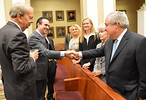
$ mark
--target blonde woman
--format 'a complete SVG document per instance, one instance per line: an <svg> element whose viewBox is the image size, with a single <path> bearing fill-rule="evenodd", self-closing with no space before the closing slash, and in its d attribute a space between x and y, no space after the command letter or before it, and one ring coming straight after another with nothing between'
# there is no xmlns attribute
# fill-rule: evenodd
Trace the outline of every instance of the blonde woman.
<svg viewBox="0 0 146 100"><path fill-rule="evenodd" d="M98 35L95 30L92 20L89 18L84 18L82 22L82 30L80 40L79 47L79 51L89 50L91 49L95 49L97 44L101 42L101 41L98 36ZM95 58L91 58L93 59L81 59L81 66L86 69L90 69L88 70L93 71L94 61L95 63Z"/></svg>
<svg viewBox="0 0 146 100"><path fill-rule="evenodd" d="M71 50L78 51L79 49L79 39L81 31L81 29L79 25L75 24L74 24L71 26L72 32L71 36L72 34L72 38L69 43L69 50ZM81 61L79 60L72 60L74 64L78 63Z"/></svg>

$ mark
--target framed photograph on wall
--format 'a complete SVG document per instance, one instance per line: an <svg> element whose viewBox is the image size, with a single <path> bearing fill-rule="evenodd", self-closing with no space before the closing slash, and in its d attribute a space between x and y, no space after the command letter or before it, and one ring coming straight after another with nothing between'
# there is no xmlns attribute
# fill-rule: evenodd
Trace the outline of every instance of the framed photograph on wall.
<svg viewBox="0 0 146 100"><path fill-rule="evenodd" d="M58 26L60 27L56 27L56 34L57 38L65 37L66 32L65 29L66 31L65 26Z"/></svg>
<svg viewBox="0 0 146 100"><path fill-rule="evenodd" d="M74 10L68 10L66 11L67 15L67 21L69 22L76 21L76 11Z"/></svg>
<svg viewBox="0 0 146 100"><path fill-rule="evenodd" d="M118 11L125 12L126 14L126 10L120 10Z"/></svg>
<svg viewBox="0 0 146 100"><path fill-rule="evenodd" d="M53 23L53 16L52 11L42 11L43 17L47 17L48 18L50 23Z"/></svg>
<svg viewBox="0 0 146 100"><path fill-rule="evenodd" d="M70 34L69 28L72 26L67 26L67 34Z"/></svg>
<svg viewBox="0 0 146 100"><path fill-rule="evenodd" d="M64 21L64 11L56 11L56 21Z"/></svg>
<svg viewBox="0 0 146 100"><path fill-rule="evenodd" d="M50 27L49 30L48 35L47 33L47 37L52 38L54 38L54 27Z"/></svg>

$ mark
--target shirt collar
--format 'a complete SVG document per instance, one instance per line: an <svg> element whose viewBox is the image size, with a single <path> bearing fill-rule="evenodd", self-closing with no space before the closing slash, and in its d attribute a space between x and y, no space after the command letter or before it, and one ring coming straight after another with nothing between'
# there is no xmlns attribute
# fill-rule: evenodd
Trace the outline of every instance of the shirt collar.
<svg viewBox="0 0 146 100"><path fill-rule="evenodd" d="M90 36L89 34L88 38L93 35L95 35L95 33L90 33ZM84 37L87 39L87 35L85 33Z"/></svg>
<svg viewBox="0 0 146 100"><path fill-rule="evenodd" d="M36 32L40 33L38 34L41 35L42 39L44 37L36 28ZM50 44L50 43L47 37L44 38L47 40L48 44Z"/></svg>
<svg viewBox="0 0 146 100"><path fill-rule="evenodd" d="M127 27L122 33L123 34L119 34L121 35L116 39L120 42L123 37L125 34L127 30Z"/></svg>
<svg viewBox="0 0 146 100"><path fill-rule="evenodd" d="M8 20L11 22L17 25L20 30L22 31L22 30L19 25L15 22L11 20Z"/></svg>

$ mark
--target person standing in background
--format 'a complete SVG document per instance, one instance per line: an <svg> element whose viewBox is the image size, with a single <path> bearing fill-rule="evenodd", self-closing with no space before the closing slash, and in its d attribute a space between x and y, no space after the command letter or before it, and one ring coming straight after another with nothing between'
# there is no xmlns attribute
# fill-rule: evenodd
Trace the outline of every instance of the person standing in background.
<svg viewBox="0 0 146 100"><path fill-rule="evenodd" d="M97 57L95 61L94 68L92 72L93 77L94 76L97 76L106 83L105 74L105 57ZM98 44L97 44L96 48L99 48L103 46L109 38L109 35L105 29L106 25L105 27L105 24L101 24L101 26L100 24L98 28L99 36L99 37L102 42Z"/></svg>
<svg viewBox="0 0 146 100"><path fill-rule="evenodd" d="M56 63L57 63L55 59L49 59L49 64L48 68L47 77L48 81L47 79L48 92L47 95L47 100L55 100L53 99L54 89L53 85L54 83L56 74L56 70L57 66ZM52 39L50 38L48 38L49 42L49 50L55 50L54 45L54 43Z"/></svg>
<svg viewBox="0 0 146 100"><path fill-rule="evenodd" d="M95 30L92 20L89 18L84 18L82 22L82 30L80 40L79 47L79 51L89 50L92 49L96 48L96 45L100 43L101 41L99 38L98 34L95 32ZM81 66L86 69L89 69L92 73L93 69L95 60L95 58L89 59L83 59L85 58L81 59Z"/></svg>
<svg viewBox="0 0 146 100"><path fill-rule="evenodd" d="M4 90L5 96L7 100L38 100L37 96L35 80L34 71L35 67L35 61L38 57L38 51L30 52L29 51L27 40L27 38L24 32L33 22L33 8L28 5L21 3L17 3L13 5L12 6L9 13L9 14L11 18L5 26L0 29L0 62L2 70L2 73L4 81Z"/></svg>
<svg viewBox="0 0 146 100"><path fill-rule="evenodd" d="M65 50L68 50L69 48L69 42L72 37L71 36L71 30L72 30L70 25L69 29L69 33L65 35Z"/></svg>

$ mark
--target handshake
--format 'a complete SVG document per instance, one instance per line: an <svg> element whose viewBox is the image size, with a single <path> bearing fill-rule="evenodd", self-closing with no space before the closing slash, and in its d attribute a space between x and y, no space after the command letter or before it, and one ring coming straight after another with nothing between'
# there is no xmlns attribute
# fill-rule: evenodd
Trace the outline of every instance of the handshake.
<svg viewBox="0 0 146 100"><path fill-rule="evenodd" d="M71 59L79 59L80 57L79 56L79 52L73 51L65 51L65 56Z"/></svg>

